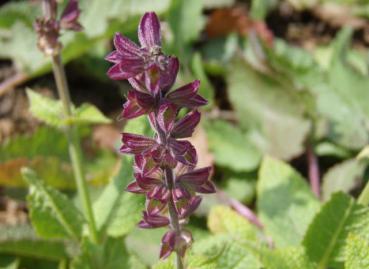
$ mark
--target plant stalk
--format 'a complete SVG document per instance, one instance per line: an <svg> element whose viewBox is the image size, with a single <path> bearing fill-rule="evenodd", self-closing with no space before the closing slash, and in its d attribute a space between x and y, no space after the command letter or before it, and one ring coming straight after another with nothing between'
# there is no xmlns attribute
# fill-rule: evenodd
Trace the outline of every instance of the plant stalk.
<svg viewBox="0 0 369 269"><path fill-rule="evenodd" d="M312 191L316 196L319 200L321 198L320 187L320 176L318 160L314 152L314 151L313 147L311 143L308 143L307 148L307 153L308 171L308 175Z"/></svg>
<svg viewBox="0 0 369 269"><path fill-rule="evenodd" d="M80 197L84 213L88 223L91 241L97 244L98 240L98 236L89 193L84 175L80 142L76 127L72 125L67 125L65 131L68 141L69 153L79 196ZM63 105L64 117L68 118L72 116L72 104L70 98L69 90L64 68L59 54L52 56L52 63L53 71L57 87L58 93Z"/></svg>
<svg viewBox="0 0 369 269"><path fill-rule="evenodd" d="M177 235L181 235L181 227L179 223L179 220L172 195L170 195L168 205L168 209L169 213L170 223L176 234ZM164 168L165 182L170 192L172 192L174 185L175 181L173 171L172 169L167 167L168 168ZM176 251L176 268L179 269L184 269L184 263L183 258L177 250ZM161 144L165 145L167 144L167 140L164 132L159 127L157 131L158 136ZM156 125L159 126L158 122L156 122Z"/></svg>

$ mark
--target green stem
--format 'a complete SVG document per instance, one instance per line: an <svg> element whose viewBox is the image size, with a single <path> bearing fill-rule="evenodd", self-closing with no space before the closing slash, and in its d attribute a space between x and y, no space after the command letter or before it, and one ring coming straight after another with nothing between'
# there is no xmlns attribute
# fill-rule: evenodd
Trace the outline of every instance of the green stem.
<svg viewBox="0 0 369 269"><path fill-rule="evenodd" d="M69 153L79 196L80 197L84 213L87 220L90 232L90 237L93 242L98 243L98 235L89 193L84 175L82 163L82 156L80 143L78 133L76 127L72 125L68 125L65 129L68 141ZM53 71L57 87L58 93L63 105L64 117L68 118L72 116L72 106L70 98L69 90L63 65L59 54L52 57L52 61Z"/></svg>
<svg viewBox="0 0 369 269"><path fill-rule="evenodd" d="M365 187L363 191L361 193L358 199L358 203L364 205L364 206L368 206L369 204L369 182L368 182Z"/></svg>

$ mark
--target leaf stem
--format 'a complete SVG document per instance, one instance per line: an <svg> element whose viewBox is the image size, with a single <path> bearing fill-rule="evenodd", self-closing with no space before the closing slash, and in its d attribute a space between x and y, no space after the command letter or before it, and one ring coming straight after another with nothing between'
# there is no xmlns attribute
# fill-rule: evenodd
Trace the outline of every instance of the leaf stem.
<svg viewBox="0 0 369 269"><path fill-rule="evenodd" d="M314 151L313 147L311 143L307 143L307 152L308 174L309 179L312 191L316 196L319 200L321 198L320 187L320 176L318 160L314 152Z"/></svg>
<svg viewBox="0 0 369 269"><path fill-rule="evenodd" d="M89 193L83 171L81 147L77 130L75 126L71 125L65 127L65 131L68 141L69 153L79 196L80 197L85 216L87 220L89 228L91 241L97 243L98 241L98 236ZM64 68L59 54L52 56L52 63L53 71L57 87L58 93L63 105L64 115L67 118L72 116L72 106L70 98L69 90Z"/></svg>

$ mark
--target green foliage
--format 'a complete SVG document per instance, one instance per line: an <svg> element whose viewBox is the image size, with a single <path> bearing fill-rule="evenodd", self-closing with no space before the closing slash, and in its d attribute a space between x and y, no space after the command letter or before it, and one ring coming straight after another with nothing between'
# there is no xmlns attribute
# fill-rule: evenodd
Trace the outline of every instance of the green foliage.
<svg viewBox="0 0 369 269"><path fill-rule="evenodd" d="M347 193L359 185L362 181L363 174L364 170L364 166L354 159L349 159L345 161L336 165L328 170L322 179L323 183L322 188L322 192L324 200L328 200L332 193L339 191L345 192Z"/></svg>
<svg viewBox="0 0 369 269"><path fill-rule="evenodd" d="M27 225L12 226L8 226L0 225L0 253L3 254L15 255L19 257L34 257L42 259L53 261L57 261L65 259L69 256L66 250L65 242L53 240L46 240L38 238L34 233L31 227Z"/></svg>
<svg viewBox="0 0 369 269"><path fill-rule="evenodd" d="M237 59L232 62L228 70L227 77L229 85L229 97L235 109L241 127L249 131L248 134L251 140L260 150L273 156L285 159L290 159L302 153L304 141L310 129L309 121L305 119L303 115L306 109L304 102L304 96L298 92L291 86L281 82L275 78L258 72L252 69L246 62Z"/></svg>
<svg viewBox="0 0 369 269"><path fill-rule="evenodd" d="M3 269L17 269L19 265L19 259L11 256L1 255L0 258L0 268Z"/></svg>
<svg viewBox="0 0 369 269"><path fill-rule="evenodd" d="M329 267L340 267L344 261L346 248L345 243L350 233L354 233L360 236L364 236L368 234L369 224L369 211L366 207L356 204L352 198L342 193L337 193L332 196L330 200L323 205L319 213L315 216L306 233L303 241L303 245L309 258L313 261L317 263L317 268L321 269Z"/></svg>
<svg viewBox="0 0 369 269"><path fill-rule="evenodd" d="M301 176L287 164L267 156L263 161L259 173L259 179L257 185L257 193L258 199L257 203L258 213L261 221L265 226L266 233L272 237L276 245L280 247L291 246L297 246L301 241L309 224L317 211L319 207L319 203L310 190L309 187Z"/></svg>
<svg viewBox="0 0 369 269"><path fill-rule="evenodd" d="M62 238L66 237L77 238L81 237L84 221L82 215L75 207L71 200L57 190L45 185L32 170L27 169L23 169L22 172L25 179L30 186L30 189L28 199L28 204L30 208L30 217L34 228L39 235L46 238Z"/></svg>
<svg viewBox="0 0 369 269"><path fill-rule="evenodd" d="M110 119L106 118L96 107L90 104L83 104L79 107L75 109L73 107L73 116L69 118L65 118L63 111L62 102L59 100L54 100L37 93L31 90L27 90L27 94L30 102L30 112L38 119L42 121L51 126L60 128L66 125L71 124L88 124L109 123Z"/></svg>
<svg viewBox="0 0 369 269"><path fill-rule="evenodd" d="M259 163L260 159L260 153L250 142L249 138L241 130L222 120L206 121L205 126L207 133L208 141L210 149L214 154L215 160L218 165L224 166L236 171L250 171L255 169Z"/></svg>
<svg viewBox="0 0 369 269"><path fill-rule="evenodd" d="M143 269L146 267L140 263L135 257L129 255L125 247L123 238L113 238L107 237L105 241L97 245L92 243L85 239L82 244L82 251L80 255L75 258L72 262L71 269Z"/></svg>
<svg viewBox="0 0 369 269"><path fill-rule="evenodd" d="M311 262L308 258L303 248L299 246L300 247L294 247L282 248L274 250L267 250L263 252L262 261L266 269L283 269L316 269L316 265Z"/></svg>
<svg viewBox="0 0 369 269"><path fill-rule="evenodd" d="M125 191L125 189L129 182L133 180L132 165L132 160L125 156L122 159L120 168L118 174L114 176L111 182L106 187L98 199L94 204L94 210L97 221L97 225L101 233L106 233L111 236L116 237L125 235L133 229L141 218L141 212L144 206L144 197L132 194Z"/></svg>
<svg viewBox="0 0 369 269"><path fill-rule="evenodd" d="M346 241L347 246L346 253L346 258L345 269L362 269L369 268L369 242L367 237L364 237L353 234L349 234Z"/></svg>

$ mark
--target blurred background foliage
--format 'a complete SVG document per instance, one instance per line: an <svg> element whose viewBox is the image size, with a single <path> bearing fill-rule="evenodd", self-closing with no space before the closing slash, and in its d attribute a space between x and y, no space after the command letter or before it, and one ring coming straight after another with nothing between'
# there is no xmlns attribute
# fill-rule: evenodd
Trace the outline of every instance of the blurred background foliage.
<svg viewBox="0 0 369 269"><path fill-rule="evenodd" d="M81 127L87 175L93 194L96 210L102 214L108 206L115 208L107 228L108 234L113 237L126 235L127 251L134 254L129 266L135 263L136 256L147 265L157 261L158 245L162 231L132 230L139 217L143 201L124 193L124 187L130 180L129 161L119 156L119 134L124 128L143 133L147 127L145 120L134 120L127 125L118 118L129 85L124 82L111 82L106 75L109 65L103 58L112 48L112 38L115 32L120 32L137 41L136 28L140 17L144 12L153 10L161 16L164 51L180 57L181 69L177 83L181 84L197 78L201 80L200 93L210 101L204 109L202 121L192 140L199 153L199 166L215 165L213 179L222 193L206 198L190 224L197 240L209 235L205 219L211 208L219 204L228 204L231 197L255 209L256 196L259 216L278 247L298 244L319 204L308 190L305 179L276 159L287 162L308 179L310 163L307 154L310 150L318 161L322 186L322 200L328 200L333 192L340 191L356 195L367 180L366 161L357 161L356 156L369 142L369 78L368 74L369 16L369 0L255 0L251 1L229 0L80 0L82 12L80 21L85 30L78 33L65 33L62 38L64 49L63 53L73 101L77 104L91 103L102 111L106 116L86 104L79 119L94 124ZM57 109L57 104L42 100L43 96L56 96L50 62L37 50L33 22L40 12L38 1L2 1L0 8L0 181L1 188L0 207L0 229L7 229L7 234L0 233L0 260L8 268L36 268L29 265L39 261L38 268L56 268L73 253L64 241L54 241L52 251L45 251L47 262L29 259L31 252L42 253L43 239L37 237L29 227L25 202L27 182L23 180L19 169L24 166L32 167L37 172L43 183L28 183L44 190L44 183L61 190L76 203L71 167L68 160L67 143L62 132L45 126L32 116L45 109ZM225 232L240 232L235 227L227 229L227 224L216 222L228 220L222 214L234 214L221 207L211 211L208 223L209 231L218 235L210 244L215 248L230 239L219 236ZM287 237L279 233L289 227L288 217L304 219L303 223ZM33 223L39 235L48 237L60 234L58 223L50 236L45 230L45 223ZM110 239L104 252L113 255L122 242ZM295 190L305 202L290 211L282 209L296 199ZM300 181L296 186L285 180L280 173L291 174ZM117 188L116 198L102 191L104 185ZM255 259L248 254L240 264L257 264L251 268L259 268ZM73 264L74 268L82 268L83 252ZM206 248L204 242L194 247L200 253ZM21 249L16 247L18 236L25 242ZM87 242L83 247L93 252L97 250ZM119 268L112 264L91 268ZM271 218L271 212L279 212L278 218ZM220 268L234 268L230 259L228 265ZM28 100L26 90L28 86L37 92L28 92ZM247 226L243 232L247 234L253 229ZM40 119L51 124L55 119ZM96 264L104 264L103 256ZM345 202L346 196L335 199ZM236 248L226 251L237 252L240 247ZM274 186L278 191L269 191ZM265 159L267 155L275 159Z"/></svg>

